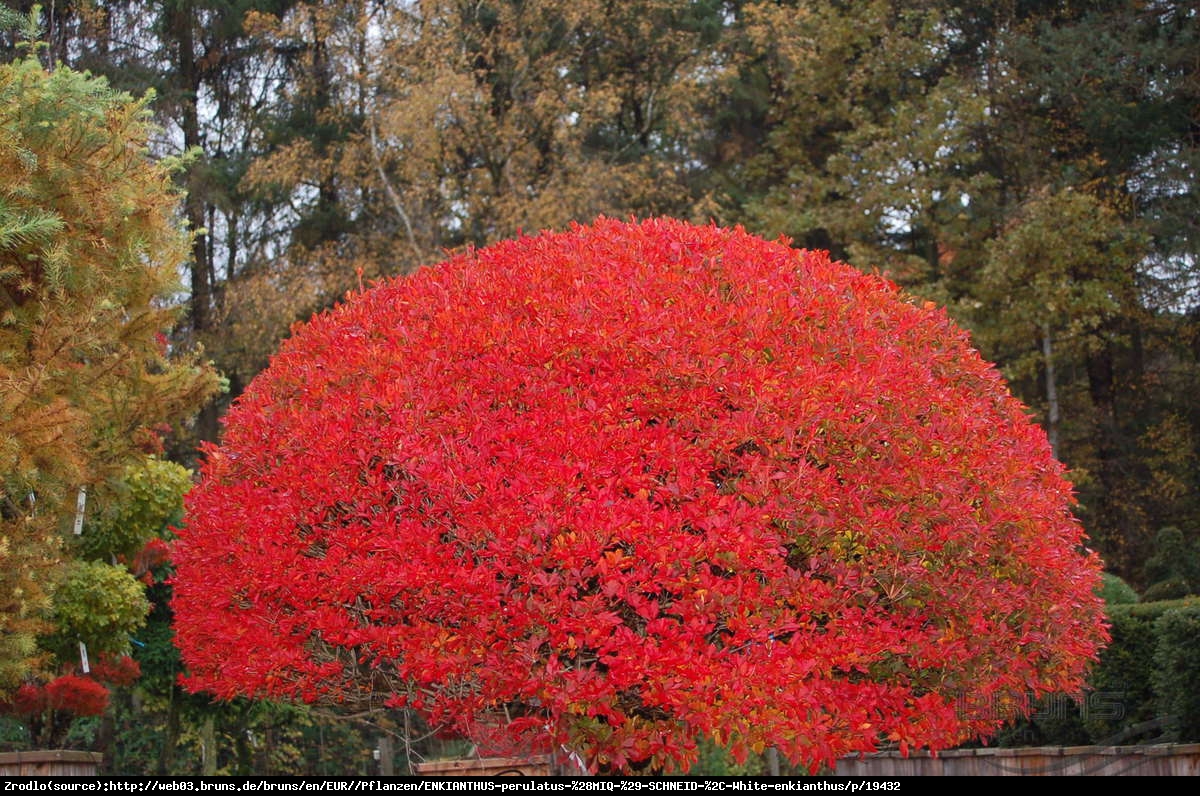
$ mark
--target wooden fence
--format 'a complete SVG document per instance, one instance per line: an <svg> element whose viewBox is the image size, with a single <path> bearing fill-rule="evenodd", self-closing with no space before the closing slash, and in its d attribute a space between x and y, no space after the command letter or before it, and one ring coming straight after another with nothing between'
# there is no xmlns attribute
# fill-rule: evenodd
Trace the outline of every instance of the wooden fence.
<svg viewBox="0 0 1200 796"><path fill-rule="evenodd" d="M1083 775L1200 776L1200 744L1163 744L1139 746L1107 746L1014 748L1010 749L994 748L943 751L934 755L925 751L913 752L906 758L898 752L886 752L843 758L837 762L836 774L843 776L977 776L986 775L1009 776L1076 776Z"/></svg>
<svg viewBox="0 0 1200 796"><path fill-rule="evenodd" d="M505 776L546 776L554 773L550 755L534 755L526 757L492 757L434 761L414 764L413 771L416 775L441 777L466 776L490 777Z"/></svg>
<svg viewBox="0 0 1200 796"><path fill-rule="evenodd" d="M0 776L45 776L49 775L72 776L96 776L102 757L99 753L69 750L44 750L34 751L0 753Z"/></svg>

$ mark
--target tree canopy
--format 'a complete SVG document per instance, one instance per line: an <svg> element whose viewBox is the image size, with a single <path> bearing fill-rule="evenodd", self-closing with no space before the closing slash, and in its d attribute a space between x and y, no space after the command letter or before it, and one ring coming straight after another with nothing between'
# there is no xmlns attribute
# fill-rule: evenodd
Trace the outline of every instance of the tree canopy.
<svg viewBox="0 0 1200 796"><path fill-rule="evenodd" d="M0 475L0 593L4 602L0 617L0 689L9 690L31 669L55 672L59 661L37 646L37 636L63 630L70 645L86 638L97 650L126 651L129 631L145 615L146 605L132 574L109 559L67 564L76 554L70 539L76 513L114 502L125 471L161 447L161 438L217 390L213 369L193 358L174 355L167 337L177 312L169 307L189 241L176 216L178 199L169 168L148 158L149 115L145 103L111 91L105 81L62 68L48 73L32 56L0 67L0 173L5 174L0 199ZM86 618L89 599L116 600Z"/></svg>
<svg viewBox="0 0 1200 796"><path fill-rule="evenodd" d="M601 219L595 225L498 244L368 290L299 329L230 411L222 446L209 448L177 547L174 609L190 686L222 696L283 697L330 704L409 706L470 737L490 722L576 748L595 768L669 768L693 761L698 737L730 742L738 755L772 746L811 770L883 742L941 749L992 731L1031 694L1077 689L1104 636L1098 556L1084 552L1068 486L1042 432L943 313L826 257L732 231L668 221L621 223Z"/></svg>
<svg viewBox="0 0 1200 796"><path fill-rule="evenodd" d="M1200 546L1200 294L1197 276L1197 197L1200 19L1193 4L1168 0L1009 0L988 4L883 0L626 0L78 0L52 3L12 0L0 6L0 25L36 11L45 43L36 54L50 73L62 66L103 76L160 124L139 142L175 164L176 205L191 234L164 244L184 283L164 303L184 308L167 337L169 361L201 344L229 381L228 397L206 404L189 435L170 435L157 465L123 455L104 458L107 476L88 476L93 449L131 439L116 420L103 432L68 403L30 401L7 389L0 398L0 460L14 473L4 491L5 621L0 681L24 672L47 602L44 585L63 554L49 526L69 524L82 482L89 485L83 558L109 560L150 525L119 539L125 501L166 494L165 459L194 462L193 436L216 441L221 413L264 366L295 323L336 304L360 283L408 273L453 251L606 214L739 224L771 240L782 234L870 273L878 268L910 291L946 307L1042 424L1079 497L1076 511L1107 566L1144 595L1193 593L1195 580L1162 565ZM58 247L57 262L109 228L76 239L55 231L55 212L0 192L3 252ZM29 146L4 140L4 166L14 186L26 183ZM0 31L0 61L25 60L23 36ZM182 729L169 709L169 745L192 743L213 725ZM120 399L80 385L80 404L116 412ZM15 291L21 259L4 259L4 290ZM161 770L199 756L163 750ZM64 310L63 335L91 316ZM32 373L18 364L3 376L14 386ZM11 83L9 113L22 104ZM239 713L224 726L246 729ZM227 747L245 746L237 729ZM161 704L179 705L168 688Z"/></svg>

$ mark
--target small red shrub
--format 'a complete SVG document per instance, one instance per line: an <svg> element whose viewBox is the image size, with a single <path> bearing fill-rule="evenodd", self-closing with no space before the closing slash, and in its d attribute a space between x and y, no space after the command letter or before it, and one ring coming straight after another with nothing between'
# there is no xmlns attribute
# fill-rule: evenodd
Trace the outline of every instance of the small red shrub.
<svg viewBox="0 0 1200 796"><path fill-rule="evenodd" d="M501 243L365 291L300 328L229 413L223 446L210 449L174 554L177 632L193 688L218 694L413 706L443 725L466 727L500 717L573 746L600 766L680 765L692 757L696 737L708 733L739 752L771 746L812 767L884 743L940 749L994 730L1004 715L978 706L1023 704L1027 693L1075 689L1105 636L1096 586L1099 567L1071 513L1071 490L1042 433L942 310L907 299L885 280L742 232L658 219L639 224L600 220L593 226Z"/></svg>
<svg viewBox="0 0 1200 796"><path fill-rule="evenodd" d="M130 685L141 676L141 669L137 661L128 656L115 657L108 655L101 655L96 661L91 664L91 677L100 682L115 686L123 686Z"/></svg>
<svg viewBox="0 0 1200 796"><path fill-rule="evenodd" d="M48 709L48 699L44 686L31 683L23 683L15 692L10 702L4 706L4 712L22 716L29 716L40 715Z"/></svg>
<svg viewBox="0 0 1200 796"><path fill-rule="evenodd" d="M166 541L159 537L152 537L133 558L129 565L136 577L147 585L153 585L155 581L155 570L167 565L170 561L170 548Z"/></svg>
<svg viewBox="0 0 1200 796"><path fill-rule="evenodd" d="M0 712L27 717L39 716L57 711L77 716L89 716L102 714L107 705L109 692L103 685L90 677L74 675L62 675L45 684L25 683L18 688L9 701L0 707Z"/></svg>
<svg viewBox="0 0 1200 796"><path fill-rule="evenodd" d="M63 675L51 681L42 688L44 695L44 709L59 711L77 716L94 716L101 715L107 706L109 693L105 687L90 677L71 675Z"/></svg>

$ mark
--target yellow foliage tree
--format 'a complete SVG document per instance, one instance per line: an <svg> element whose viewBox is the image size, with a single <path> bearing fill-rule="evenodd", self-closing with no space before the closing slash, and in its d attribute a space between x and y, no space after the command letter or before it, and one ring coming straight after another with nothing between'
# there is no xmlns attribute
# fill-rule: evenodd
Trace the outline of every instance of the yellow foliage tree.
<svg viewBox="0 0 1200 796"><path fill-rule="evenodd" d="M218 389L215 371L194 357L172 356L167 336L176 314L171 305L180 267L188 255L189 237L180 224L168 166L148 158L146 145L150 130L146 103L112 91L104 81L63 68L47 73L33 57L0 67L0 692L38 664L35 637L47 631L54 585L65 569L63 535L71 532L80 488L90 488L93 498L156 445L168 425L183 422Z"/></svg>
<svg viewBox="0 0 1200 796"><path fill-rule="evenodd" d="M291 323L336 300L359 280L400 273L440 259L445 249L476 245L606 214L615 216L669 214L707 222L716 208L695 186L703 165L690 155L707 128L700 119L727 67L717 45L724 24L719 3L679 3L663 0L611 3L594 0L526 0L492 3L433 0L410 4L357 2L296 4L280 17L251 12L245 25L252 35L269 40L294 73L279 130L268 134L269 151L249 168L246 185L277 201L284 196L296 218L291 245L281 257L235 274L224 292L227 336L212 345L231 356L221 365L252 375Z"/></svg>

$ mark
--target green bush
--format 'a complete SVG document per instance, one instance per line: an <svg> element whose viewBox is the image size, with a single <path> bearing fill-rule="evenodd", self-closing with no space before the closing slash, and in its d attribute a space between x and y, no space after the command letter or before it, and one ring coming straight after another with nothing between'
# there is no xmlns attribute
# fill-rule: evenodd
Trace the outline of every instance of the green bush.
<svg viewBox="0 0 1200 796"><path fill-rule="evenodd" d="M1145 594L1147 601L1163 601L1179 599L1191 595L1194 591L1189 581L1178 577L1174 577L1167 580L1156 582L1147 588Z"/></svg>
<svg viewBox="0 0 1200 796"><path fill-rule="evenodd" d="M1200 682L1200 598L1136 603L1118 602L1127 586L1114 577L1116 601L1106 595L1112 640L1089 677L1088 688L1081 701L1067 694L1050 694L1035 702L1031 716L1011 721L993 740L1000 747L1038 746L1111 745L1170 740L1184 742L1200 741L1200 694L1194 685ZM1112 589L1107 576L1104 589Z"/></svg>
<svg viewBox="0 0 1200 796"><path fill-rule="evenodd" d="M191 472L176 463L153 457L148 457L126 467L122 478L110 485L112 493L110 502L88 526L80 541L86 558L106 560L113 556L133 557L150 539L162 534L168 525L179 521L182 516L183 496L191 486Z"/></svg>
<svg viewBox="0 0 1200 796"><path fill-rule="evenodd" d="M1060 693L1044 695L1034 703L1029 716L1011 721L997 734L990 745L1002 748L1033 746L1073 746L1090 744L1090 736L1084 724L1086 706L1073 696Z"/></svg>
<svg viewBox="0 0 1200 796"><path fill-rule="evenodd" d="M1200 541L1190 537L1177 527L1168 526L1160 529L1156 536L1154 548L1155 552L1145 563L1143 573L1145 583L1149 584L1144 592L1146 601L1173 599L1195 594L1200 587Z"/></svg>
<svg viewBox="0 0 1200 796"><path fill-rule="evenodd" d="M1164 613L1154 624L1158 642L1154 657L1153 684L1160 713L1168 718L1173 740L1184 742L1200 741L1200 678L1200 604L1194 603L1185 607L1175 608Z"/></svg>
<svg viewBox="0 0 1200 796"><path fill-rule="evenodd" d="M1102 598L1107 606L1130 604L1139 602L1139 596L1133 588L1121 578L1111 573L1105 572L1102 576L1102 581L1098 593Z"/></svg>
<svg viewBox="0 0 1200 796"><path fill-rule="evenodd" d="M67 574L54 593L54 621L57 631L46 643L65 659L72 655L79 640L84 642L93 654L104 652L119 655L128 654L131 634L143 626L150 607L143 586L124 567L98 562L75 561L67 565Z"/></svg>
<svg viewBox="0 0 1200 796"><path fill-rule="evenodd" d="M1172 610L1200 604L1198 600L1174 600L1110 606L1108 614L1111 625L1112 642L1101 654L1099 663L1088 682L1090 687L1105 709L1089 711L1084 722L1094 744L1129 743L1148 737L1152 739L1161 733L1161 726L1153 723L1160 715L1154 680L1155 658L1160 643L1156 625L1159 619ZM1142 731L1137 728L1149 723Z"/></svg>

